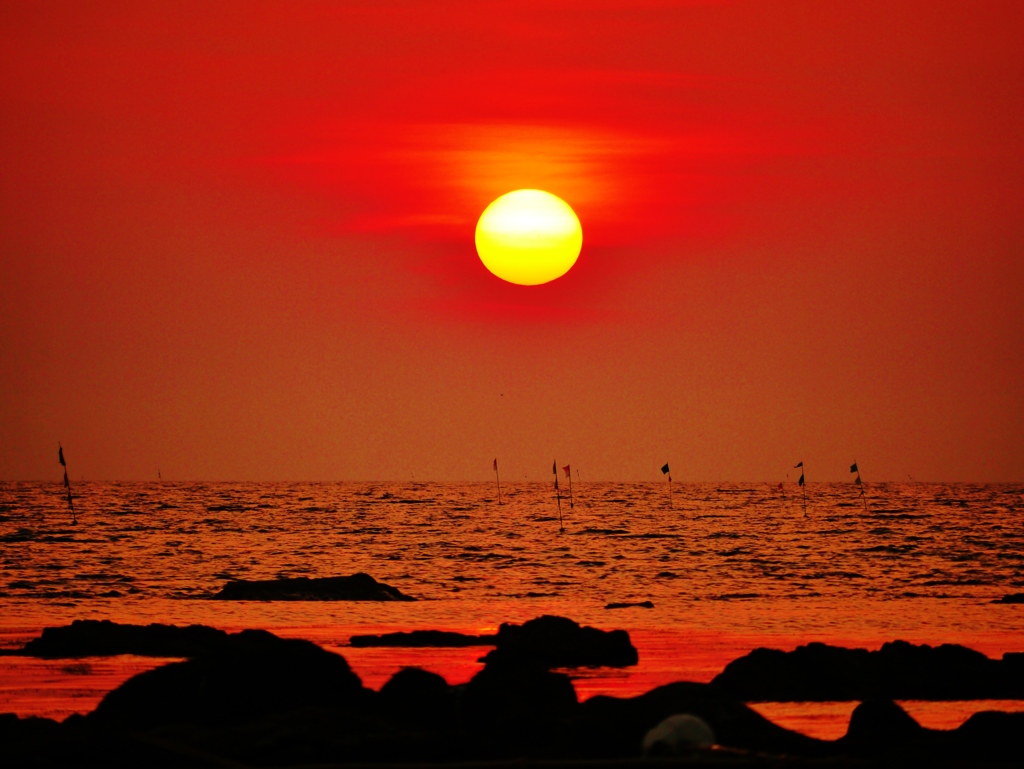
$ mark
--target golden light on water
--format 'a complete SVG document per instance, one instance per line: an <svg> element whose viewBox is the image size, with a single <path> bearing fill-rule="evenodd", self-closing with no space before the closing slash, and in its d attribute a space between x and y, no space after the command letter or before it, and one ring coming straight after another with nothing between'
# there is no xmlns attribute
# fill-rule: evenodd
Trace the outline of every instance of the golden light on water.
<svg viewBox="0 0 1024 769"><path fill-rule="evenodd" d="M477 224L475 238L477 251L483 263L491 273L509 282L521 285L539 285L559 278L570 270L579 256L582 244L582 229L578 218L569 205L555 195L541 190L521 189L503 195L494 201L484 210Z"/></svg>

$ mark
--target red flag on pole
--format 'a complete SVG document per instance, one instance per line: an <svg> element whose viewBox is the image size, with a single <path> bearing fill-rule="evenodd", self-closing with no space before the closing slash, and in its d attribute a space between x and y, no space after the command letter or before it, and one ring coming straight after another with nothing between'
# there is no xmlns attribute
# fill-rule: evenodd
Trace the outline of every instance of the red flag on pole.
<svg viewBox="0 0 1024 769"><path fill-rule="evenodd" d="M562 468L567 478L571 478L570 464Z"/></svg>
<svg viewBox="0 0 1024 769"><path fill-rule="evenodd" d="M497 465L497 459L495 458L493 462L493 468L496 472L498 468Z"/></svg>

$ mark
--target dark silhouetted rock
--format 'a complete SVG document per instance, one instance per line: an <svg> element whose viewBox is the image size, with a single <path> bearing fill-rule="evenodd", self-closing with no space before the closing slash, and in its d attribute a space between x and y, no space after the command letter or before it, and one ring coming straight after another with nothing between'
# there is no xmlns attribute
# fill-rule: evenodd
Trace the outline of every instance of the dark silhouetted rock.
<svg viewBox="0 0 1024 769"><path fill-rule="evenodd" d="M106 695L89 719L135 728L178 723L213 725L246 720L307 707L334 707L356 703L372 696L342 656L328 652L308 641L279 638L265 631L247 630L232 637L231 648L201 655L186 661L170 664L137 675Z"/></svg>
<svg viewBox="0 0 1024 769"><path fill-rule="evenodd" d="M497 648L482 659L487 664L516 661L548 668L556 667L607 666L621 667L638 663L638 654L625 630L604 631L590 627L582 627L575 622L566 618L546 615L519 625L503 623L497 635Z"/></svg>
<svg viewBox="0 0 1024 769"><path fill-rule="evenodd" d="M514 659L490 662L465 685L460 708L462 721L474 727L503 731L522 728L523 723L535 725L567 718L579 707L579 701L568 677L561 673L552 673L542 667Z"/></svg>
<svg viewBox="0 0 1024 769"><path fill-rule="evenodd" d="M415 601L416 599L402 593L396 588L377 581L368 574L358 573L350 576L319 578L300 577L258 581L236 580L229 581L213 598L221 600L298 601Z"/></svg>
<svg viewBox="0 0 1024 769"><path fill-rule="evenodd" d="M74 620L70 626L45 628L41 636L29 642L19 653L27 656L47 658L63 658L128 654L159 657L192 657L199 654L225 648L229 643L229 635L224 631L201 625L184 627L156 624L146 626L114 623L108 620Z"/></svg>
<svg viewBox="0 0 1024 769"><path fill-rule="evenodd" d="M890 700L869 700L859 704L853 711L844 741L855 745L859 751L886 752L923 738L927 731L897 704Z"/></svg>
<svg viewBox="0 0 1024 769"><path fill-rule="evenodd" d="M637 602L627 602L609 603L603 608L608 609L642 608L647 609L654 609L654 603L648 600L647 601Z"/></svg>
<svg viewBox="0 0 1024 769"><path fill-rule="evenodd" d="M680 682L659 687L639 697L627 698L595 696L581 704L576 726L574 752L584 758L624 758L639 755L645 734L669 717L678 714L690 714L699 718L709 725L720 745L747 750L779 754L814 756L835 752L829 743L808 737L775 725L745 705L725 697L708 684Z"/></svg>
<svg viewBox="0 0 1024 769"><path fill-rule="evenodd" d="M1007 761L1016 761L1020 766L1024 760L1024 712L1011 713L994 711L983 711L973 715L955 731L963 753L974 755L984 753L996 759Z"/></svg>
<svg viewBox="0 0 1024 769"><path fill-rule="evenodd" d="M495 646L497 641L497 635L471 635L452 632L433 630L418 630L409 632L400 632L377 635L355 635L350 640L350 644L354 647L452 647Z"/></svg>
<svg viewBox="0 0 1024 769"><path fill-rule="evenodd" d="M993 601L993 603L1012 604L1024 604L1024 593L1014 593L1005 595L1000 598Z"/></svg>
<svg viewBox="0 0 1024 769"><path fill-rule="evenodd" d="M979 652L957 645L928 646L896 641L884 644L880 650L849 649L814 643L786 652L762 648L731 662L711 683L724 694L743 701L838 701L882 699L1012 699L1024 697L1024 668L1005 656L1003 661L992 660Z"/></svg>
<svg viewBox="0 0 1024 769"><path fill-rule="evenodd" d="M684 756L692 754L695 749L711 747L717 742L713 731L704 720L691 714L677 714L668 717L646 733L642 743L643 755L655 757Z"/></svg>
<svg viewBox="0 0 1024 769"><path fill-rule="evenodd" d="M390 717L408 722L416 722L434 725L451 723L454 718L455 700L455 693L442 676L419 668L410 667L401 670L395 674L384 684L379 693L380 705Z"/></svg>

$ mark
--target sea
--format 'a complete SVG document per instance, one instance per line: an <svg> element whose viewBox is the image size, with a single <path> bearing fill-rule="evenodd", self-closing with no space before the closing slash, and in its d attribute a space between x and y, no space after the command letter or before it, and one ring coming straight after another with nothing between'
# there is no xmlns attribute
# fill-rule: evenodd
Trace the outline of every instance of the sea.
<svg viewBox="0 0 1024 769"><path fill-rule="evenodd" d="M637 667L569 670L581 700L597 694L632 696L673 680L709 681L731 660L762 646L789 650L812 641L873 649L895 639L928 644L959 643L994 657L1024 650L1024 605L995 602L1004 595L1024 591L1024 484L846 483L827 484L707 483L582 483L557 491L550 482L502 485L500 502L495 483L75 483L75 524L59 483L0 482L0 649L16 649L48 627L86 618L132 623L206 624L231 631L260 627L286 637L307 638L343 655L367 686L377 688L399 669L412 664L438 672L456 685L477 672L485 648L441 649L353 648L351 635L434 628L469 633L494 633L500 624L553 614L605 629L628 629L641 658ZM42 660L0 655L0 711L59 718L91 711L105 694L131 676L168 660L128 656L74 660ZM414 602L226 602L211 599L228 580L347 575L362 571L418 599ZM784 726L827 739L843 735L855 703L753 703L754 708ZM907 702L903 706L927 727L953 728L979 709L1024 710L1024 701L951 703ZM607 608L608 604L648 602L654 607Z"/></svg>

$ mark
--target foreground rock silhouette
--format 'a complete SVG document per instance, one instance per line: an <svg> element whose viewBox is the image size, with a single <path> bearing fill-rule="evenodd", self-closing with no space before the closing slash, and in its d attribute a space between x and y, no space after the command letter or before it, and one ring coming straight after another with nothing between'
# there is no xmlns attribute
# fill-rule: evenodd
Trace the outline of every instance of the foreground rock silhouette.
<svg viewBox="0 0 1024 769"><path fill-rule="evenodd" d="M351 637L350 644L356 648L377 647L397 647L420 648L432 647L443 648L452 648L476 646L494 646L497 642L497 635L474 635L435 630L417 630L408 632L399 632L376 635L357 635Z"/></svg>
<svg viewBox="0 0 1024 769"><path fill-rule="evenodd" d="M40 637L30 641L16 654L44 658L69 658L93 656L111 656L125 654L159 657L191 657L230 646L232 637L224 631L201 625L182 627L160 624L140 625L120 624L107 620L75 620L68 626L45 628Z"/></svg>
<svg viewBox="0 0 1024 769"><path fill-rule="evenodd" d="M692 765L862 767L865 762L928 766L959 761L961 765L1017 766L1024 757L1024 714L980 713L950 733L923 729L891 701L866 701L855 710L847 736L835 742L816 740L777 726L712 685L680 682L660 687L636 698L596 696L580 704L569 678L526 656L493 658L465 685L451 686L438 675L418 669L402 669L377 692L366 689L342 657L305 641L282 639L261 630L229 635L224 645L136 676L108 694L92 714L68 718L64 723L0 715L0 739L5 767L62 767L101 765L110 769L126 767L291 766L353 762L429 763L528 759L574 763L613 759L640 768L643 735L670 716L686 712L707 724L726 751L695 752Z"/></svg>
<svg viewBox="0 0 1024 769"><path fill-rule="evenodd" d="M298 577L256 581L240 580L229 581L213 598L219 600L294 601L416 601L413 597L404 594L396 588L376 580L368 574L357 573L350 576L319 578Z"/></svg>
<svg viewBox="0 0 1024 769"><path fill-rule="evenodd" d="M838 701L888 699L954 700L959 699L1024 699L1024 654L1008 653L1000 660L994 660L977 651L956 645L927 646L897 641L884 644L880 650L850 649L812 643L790 652L760 648L732 662L711 683L724 694L744 701Z"/></svg>
<svg viewBox="0 0 1024 769"><path fill-rule="evenodd" d="M137 675L107 695L93 713L58 722L0 714L0 746L5 767L202 767L223 765L292 766L354 762L429 763L528 759L573 763L614 760L640 768L644 735L671 716L686 714L706 724L722 747L711 750L695 746L688 765L851 767L869 762L890 765L961 765L1018 766L1024 759L1024 714L978 713L956 731L925 730L888 698L869 699L855 709L847 735L835 742L821 741L778 727L716 685L679 682L630 698L596 696L580 704L569 677L548 668L612 649L623 655L622 636L582 627L564 618L544 617L523 624L506 626L486 664L467 684L452 687L439 675L411 667L398 672L377 693L364 687L343 657L306 641L283 639L258 629L232 634L198 632L191 628L122 626L100 623L73 623L71 637L115 642L141 634L147 644L171 637L200 638L205 644L186 659Z"/></svg>
<svg viewBox="0 0 1024 769"><path fill-rule="evenodd" d="M231 723L307 707L364 704L371 695L342 656L327 651L308 641L280 638L263 630L246 630L232 637L229 644L185 661L173 663L136 675L108 694L90 716L97 721L136 728L177 723L216 725Z"/></svg>
<svg viewBox="0 0 1024 769"><path fill-rule="evenodd" d="M496 646L495 650L487 654L482 660L488 663L513 663L544 668L598 666L622 667L637 664L638 656L625 630L606 631L584 626L564 617L545 615L520 625L503 623L496 635L471 635L435 630L423 630L375 635L359 635L351 637L350 642L353 647L449 647Z"/></svg>
<svg viewBox="0 0 1024 769"><path fill-rule="evenodd" d="M563 617L545 615L520 625L504 623L499 627L495 649L482 659L487 664L502 662L534 665L545 668L566 667L601 666L623 667L638 664L638 654L625 630L604 631L585 626Z"/></svg>

